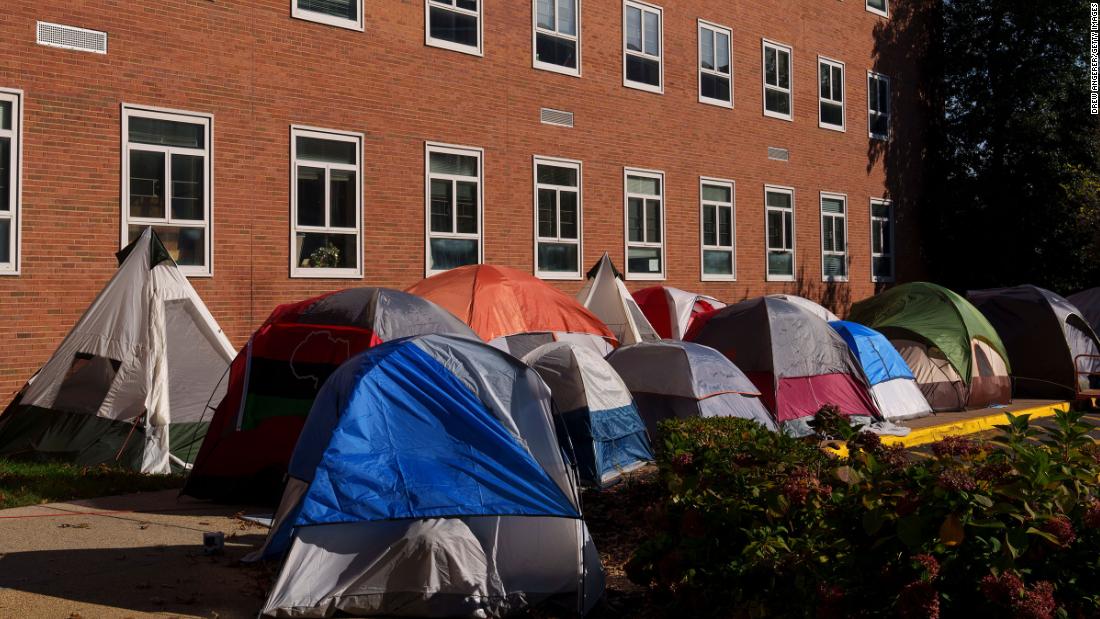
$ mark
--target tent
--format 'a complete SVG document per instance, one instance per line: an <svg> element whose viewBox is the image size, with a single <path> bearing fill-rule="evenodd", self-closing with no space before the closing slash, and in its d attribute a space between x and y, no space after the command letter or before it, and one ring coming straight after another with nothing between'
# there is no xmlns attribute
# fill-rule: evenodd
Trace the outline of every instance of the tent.
<svg viewBox="0 0 1100 619"><path fill-rule="evenodd" d="M858 359L871 386L870 393L884 419L895 421L922 417L932 413L931 408L921 391L909 367L886 337L871 328L853 322L833 321L828 324L843 338Z"/></svg>
<svg viewBox="0 0 1100 619"><path fill-rule="evenodd" d="M1096 396L1100 378L1100 343L1093 329L1070 302L1053 292L1035 286L1023 285L1015 287L968 292L968 300L975 305L996 329L1006 348L1012 368L1015 395L1040 398L1065 399Z"/></svg>
<svg viewBox="0 0 1100 619"><path fill-rule="evenodd" d="M453 269L423 280L406 290L431 301L453 313L469 325L485 341L519 358L541 345L554 341L573 341L589 346L603 356L619 343L602 321L575 300L533 276L511 268L485 265L471 265Z"/></svg>
<svg viewBox="0 0 1100 619"><path fill-rule="evenodd" d="M779 294L773 294L768 296L788 301L797 305L828 322L840 321L840 319L837 315L823 306L807 298L795 295Z"/></svg>
<svg viewBox="0 0 1100 619"><path fill-rule="evenodd" d="M725 304L712 297L688 292L675 288L663 286L655 286L636 291L633 297L657 333L664 339L682 340L690 328L696 315L724 307Z"/></svg>
<svg viewBox="0 0 1100 619"><path fill-rule="evenodd" d="M776 424L760 400L760 392L738 367L717 351L708 347L687 342L666 340L658 342L647 342L619 348L606 359L619 374L634 396L639 411L650 433L655 433L657 424L666 418L713 417L734 417L753 420L772 430L776 430Z"/></svg>
<svg viewBox="0 0 1100 619"><path fill-rule="evenodd" d="M780 424L812 418L824 405L837 405L844 415L878 417L862 368L842 338L823 320L796 304L772 297L761 297L748 300L698 317L686 339L718 349L738 366L760 390L764 402Z"/></svg>
<svg viewBox="0 0 1100 619"><path fill-rule="evenodd" d="M956 410L1008 403L1011 399L1008 356L996 330L976 308L956 293L931 283L917 282L901 285L853 305L849 318L879 331L889 339L909 366L926 398L934 411Z"/></svg>
<svg viewBox="0 0 1100 619"><path fill-rule="evenodd" d="M497 617L549 599L563 599L575 610L588 611L603 593L603 576L599 557L580 517L578 493L554 433L549 390L536 372L501 351L469 339L431 335L382 344L350 360L332 374L318 395L293 456L286 490L262 553L270 558L286 554L278 577L261 613L272 616L317 617L345 614L354 616Z"/></svg>
<svg viewBox="0 0 1100 619"><path fill-rule="evenodd" d="M1080 314L1092 327L1095 332L1100 333L1100 287L1096 287L1076 293L1068 297L1068 301L1077 308Z"/></svg>
<svg viewBox="0 0 1100 619"><path fill-rule="evenodd" d="M400 291L385 288L365 287L348 289L277 307L236 358L229 372L227 393L217 406L209 430L183 492L198 498L239 501L246 499L262 503L274 503L281 494L289 459L316 394L328 376L348 358L379 343L419 334L453 334L477 339L476 335L456 317L428 301Z"/></svg>
<svg viewBox="0 0 1100 619"><path fill-rule="evenodd" d="M582 480L596 486L606 486L618 480L622 473L634 470L653 460L653 456L645 429L626 386L610 365L599 355L588 348L569 342L556 342L542 345L524 357L523 361L534 369L549 386L558 415L559 440L563 443L563 449L574 454Z"/></svg>
<svg viewBox="0 0 1100 619"><path fill-rule="evenodd" d="M621 273L616 269L606 251L602 257L587 274L587 282L577 296L577 300L605 323L622 345L627 345L645 341L655 341L661 339L625 286Z"/></svg>
<svg viewBox="0 0 1100 619"><path fill-rule="evenodd" d="M188 467L207 427L202 418L209 402L221 396L217 389L235 350L186 278L182 275L152 228L146 228L134 242L118 253L119 268L45 364L36 373L0 417L0 458L30 457L67 460L79 465L114 464L146 473L168 473Z"/></svg>

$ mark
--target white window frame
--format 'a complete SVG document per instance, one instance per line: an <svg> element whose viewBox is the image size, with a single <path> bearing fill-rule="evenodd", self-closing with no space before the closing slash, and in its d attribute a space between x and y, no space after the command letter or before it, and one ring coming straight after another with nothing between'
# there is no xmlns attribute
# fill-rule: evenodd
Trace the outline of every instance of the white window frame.
<svg viewBox="0 0 1100 619"><path fill-rule="evenodd" d="M764 262L766 281L771 282L790 282L795 281L797 274L797 230L796 207L796 193L794 187L764 184L764 193L765 219L764 224L764 240L765 258ZM786 211L782 209L770 207L767 202L767 193L787 193L791 199L791 247L789 251L791 255L792 271L791 275L774 275L770 273L768 261L769 252L773 250L769 246L768 232L769 234L767 215L769 211Z"/></svg>
<svg viewBox="0 0 1100 619"><path fill-rule="evenodd" d="M888 140L890 135L892 116L892 83L890 78L884 74L868 71L867 74L867 97L868 119L868 134L869 138L879 140ZM871 109L871 79L885 81L887 89L886 108L886 112ZM877 116L885 116L887 129L887 133L883 134L878 134L873 131L873 124L872 119Z"/></svg>
<svg viewBox="0 0 1100 619"><path fill-rule="evenodd" d="M710 21L699 19L697 27L698 37L697 45L698 89L698 101L702 103L730 109L734 109L734 91L732 54L733 42L732 29ZM728 59L729 74L724 74L717 70L704 69L702 65L701 48L702 37L704 36L704 29L709 30L709 35L716 41L716 32L727 35L729 43L727 51L729 55ZM730 86L730 100L726 101L702 96L702 81L704 73L727 79ZM716 43L713 47L717 59L717 47Z"/></svg>
<svg viewBox="0 0 1100 619"><path fill-rule="evenodd" d="M425 277L448 271L450 269L431 269L431 238L443 238L477 240L477 264L484 263L484 199L485 185L484 162L484 148L435 142L425 142L424 173L424 198L425 262L424 267ZM470 177L444 174L432 174L430 167L430 157L431 153L440 153L476 157L478 162L477 193L477 234L452 232L448 233L432 232L431 227L431 179L436 178L450 180L470 181ZM456 229L457 207L452 212L452 230Z"/></svg>
<svg viewBox="0 0 1100 619"><path fill-rule="evenodd" d="M819 209L820 213L819 228L821 255L821 273L823 282L849 282L851 266L849 256L849 203L847 194L843 193L821 191L819 195ZM839 215L832 213L826 214L823 207L826 199L842 200L844 212L839 216L843 219L844 229L844 247L842 252L832 251L826 251L824 245L825 241L823 228L825 217L835 219ZM825 255L839 255L843 258L845 269L845 276L828 276L825 272Z"/></svg>
<svg viewBox="0 0 1100 619"><path fill-rule="evenodd" d="M22 171L23 149L23 103L24 95L23 90L0 88L0 101L11 102L12 118L12 129L8 130L0 129L0 137L11 139L9 191L9 211L5 214L0 214L0 218L11 220L9 234L10 262L0 262L0 275L18 276L21 272L22 207Z"/></svg>
<svg viewBox="0 0 1100 619"><path fill-rule="evenodd" d="M666 231L667 209L666 197L667 191L664 171L625 167L623 177L624 250L624 272L626 280L641 281L664 281L668 270L666 246L667 242ZM628 189L628 180L631 176L656 179L660 182L660 190L659 199L661 203L661 243L637 242L630 242L629 237L629 197L636 197L647 199L652 199L653 195L645 194L631 194ZM657 273L634 273L630 272L629 251L631 247L644 248L659 248L661 257L661 271ZM646 238L645 217L643 212L643 239Z"/></svg>
<svg viewBox="0 0 1100 619"><path fill-rule="evenodd" d="M763 38L762 43L761 65L762 71L762 105L764 116L793 122L794 104L793 92L794 76L793 47L782 43ZM788 73L789 77L789 87L785 89L778 86L771 86L767 85L766 56L769 48L787 52L789 59ZM790 114L785 114L768 110L766 94L769 88L780 92L784 92L788 95L790 106Z"/></svg>
<svg viewBox="0 0 1100 619"><path fill-rule="evenodd" d="M819 117L819 128L841 132L846 132L846 68L843 62L835 60L819 55L817 74L818 82L817 86ZM839 68L841 73L840 92L841 99L839 103L841 110L841 125L835 125L824 121L822 111L823 103L838 104L836 100L820 96L820 74L823 65L830 67L830 87L835 90L832 80L832 68Z"/></svg>
<svg viewBox="0 0 1100 619"><path fill-rule="evenodd" d="M533 26L532 43L532 52L533 68L575 77L581 77L582 57L581 43L582 37L582 0L574 0L576 4L575 9L577 35L573 36L556 31L552 31L542 28L538 25L537 0L532 0L532 22ZM551 63L540 62L537 57L537 39L539 33L554 37L576 41L576 70ZM555 3L555 17L557 15Z"/></svg>
<svg viewBox="0 0 1100 619"><path fill-rule="evenodd" d="M363 241L364 231L363 198L364 193L363 152L364 134L298 125L291 125L290 150L290 240L289 251L290 277L308 279L362 279L364 272L364 260ZM354 171L357 182L356 201L356 231L357 265L355 269L337 268L314 268L298 266L297 232L347 234L347 229L328 226L299 226L297 217L298 179L297 169L300 165L305 167L324 168L326 173L324 209L326 221L330 215L328 194L330 190L329 172L333 170ZM356 145L356 164L329 163L305 159L299 160L297 156L297 137L304 137L332 141L350 142Z"/></svg>
<svg viewBox="0 0 1100 619"><path fill-rule="evenodd" d="M664 26L663 7L638 0L623 0L622 11L622 60L623 82L624 87L641 90L658 94L664 94L665 77L664 66L665 47L664 42ZM651 60L655 58L658 62L659 85L655 86L641 82L632 81L627 78L627 58L630 55L641 57ZM643 39L643 51L628 51L627 38L627 10L629 6L642 11L641 31ZM659 30L659 55L655 57L644 52L645 44L645 12L657 13Z"/></svg>
<svg viewBox="0 0 1100 619"><path fill-rule="evenodd" d="M425 45L476 56L483 57L484 25L484 0L478 0L477 11L471 11L453 6L448 7L441 4L435 3L431 0L424 0L425 32ZM477 43L476 47L458 44L447 40L432 38L430 24L430 11L432 6L459 14L475 16L478 24Z"/></svg>
<svg viewBox="0 0 1100 619"><path fill-rule="evenodd" d="M534 234L534 271L537 278L549 280L579 280L583 279L583 176L583 165L581 161L576 160L535 155L533 159L533 178ZM577 171L577 239L560 238L560 203L558 209L559 237L543 237L539 235L538 197L540 188L548 188L557 190L569 189L561 186L540 184L538 180L538 167L542 165L572 168ZM540 270L538 246L542 243L569 244L577 245L578 263L576 272L564 272L544 271Z"/></svg>
<svg viewBox="0 0 1100 619"><path fill-rule="evenodd" d="M870 274L872 283L890 283L896 280L896 267L897 255L895 242L896 232L896 215L893 200L881 198L870 198L870 236L869 248L871 256ZM883 221L884 218L874 215L874 209L875 205L885 205L888 209L888 215L885 219L888 224L890 253L883 252L877 253L874 250L874 221ZM891 269L889 276L876 276L874 268L874 258L890 256Z"/></svg>
<svg viewBox="0 0 1100 619"><path fill-rule="evenodd" d="M881 10L877 8L870 6L869 0L865 0L865 9L869 12L878 15L882 17L889 18L889 0L884 0L885 10Z"/></svg>
<svg viewBox="0 0 1100 619"><path fill-rule="evenodd" d="M737 281L737 238L736 215L736 183L732 180L709 177L700 177L699 187L700 205L700 281ZM730 226L731 246L711 245L706 245L704 232L705 214L706 205L722 206L722 204L705 200L703 196L703 188L706 185L727 187L730 191ZM706 251L728 251L731 256L731 273L727 275L723 274L709 274L705 272L705 260L704 256Z"/></svg>
<svg viewBox="0 0 1100 619"><path fill-rule="evenodd" d="M299 0L291 0L291 14L293 18L304 20L326 25L348 29L362 32L364 29L364 0L354 0L357 5L356 14L358 15L356 20L345 19L322 13L299 8Z"/></svg>
<svg viewBox="0 0 1100 619"><path fill-rule="evenodd" d="M188 225L178 224L171 219L171 154L202 155L205 159L204 180L206 184L205 193L205 266L179 265L180 272L187 277L212 277L214 273L214 207L215 203L213 175L214 165L214 119L213 114L161 108L123 103L121 129L121 205L120 248L129 245L129 225L180 227L198 227L195 220L181 220ZM143 218L131 218L130 213L130 153L132 149L165 153L166 167L165 215L163 219ZM138 143L132 147L129 141L129 119L136 116L205 126L205 150L175 147L165 147Z"/></svg>

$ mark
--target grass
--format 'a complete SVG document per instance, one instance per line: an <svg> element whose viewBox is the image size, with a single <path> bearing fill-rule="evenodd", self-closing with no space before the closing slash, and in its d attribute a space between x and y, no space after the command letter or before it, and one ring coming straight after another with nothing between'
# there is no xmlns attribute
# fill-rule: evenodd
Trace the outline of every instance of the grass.
<svg viewBox="0 0 1100 619"><path fill-rule="evenodd" d="M177 475L146 475L132 471L104 466L84 467L52 462L20 462L0 459L0 509L45 503L108 496L136 492L169 489L182 487L185 477Z"/></svg>

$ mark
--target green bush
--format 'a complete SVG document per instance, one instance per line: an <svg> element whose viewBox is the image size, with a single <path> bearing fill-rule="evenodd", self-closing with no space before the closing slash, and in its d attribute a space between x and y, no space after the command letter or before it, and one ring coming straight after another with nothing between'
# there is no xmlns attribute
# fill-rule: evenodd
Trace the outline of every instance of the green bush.
<svg viewBox="0 0 1100 619"><path fill-rule="evenodd" d="M926 454L883 445L876 435L830 427L829 434L847 436L849 458L839 461L819 449L818 443L772 433L752 422L730 419L671 420L661 424L658 457L665 494L645 515L655 533L637 549L626 568L632 581L668 594L691 616L755 617L954 616L970 612L1026 618L1099 616L1100 608L1100 453L1080 413L1061 413L1050 431L1030 427L1027 416L1013 417L990 442L954 437L932 445Z"/></svg>

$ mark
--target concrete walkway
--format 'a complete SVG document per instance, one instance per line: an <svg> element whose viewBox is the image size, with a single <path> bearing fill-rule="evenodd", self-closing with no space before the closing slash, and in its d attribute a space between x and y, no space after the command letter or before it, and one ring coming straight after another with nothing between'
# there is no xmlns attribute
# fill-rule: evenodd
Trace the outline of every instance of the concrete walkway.
<svg viewBox="0 0 1100 619"><path fill-rule="evenodd" d="M883 442L889 444L900 444L906 447L915 447L938 441L949 436L958 436L978 434L994 430L995 426L1007 423L1006 412L1017 416L1028 414L1033 421L1054 416L1057 412L1069 410L1071 403L1063 401L1041 400L1014 400L1008 406L953 412L943 412L900 423L912 429L909 435L902 437L883 437Z"/></svg>
<svg viewBox="0 0 1100 619"><path fill-rule="evenodd" d="M234 517L244 508L209 504L178 497L178 490L157 492L0 510L0 618L45 617L71 618L181 617L255 618L273 576L267 568L238 565L239 558L261 544L268 529ZM226 537L225 555L213 557L203 555L203 531L223 531Z"/></svg>

